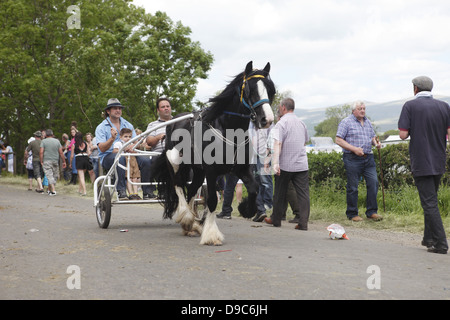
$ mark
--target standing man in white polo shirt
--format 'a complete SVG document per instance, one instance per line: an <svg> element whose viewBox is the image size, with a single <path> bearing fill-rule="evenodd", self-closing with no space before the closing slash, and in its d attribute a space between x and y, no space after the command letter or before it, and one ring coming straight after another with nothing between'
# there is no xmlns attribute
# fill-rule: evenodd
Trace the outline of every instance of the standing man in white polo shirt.
<svg viewBox="0 0 450 320"><path fill-rule="evenodd" d="M289 98L284 98L281 103L279 110L281 118L272 130L274 130L274 154L272 160L273 169L278 176L275 182L275 187L273 203L273 212L270 218L265 218L266 223L271 224L275 227L280 227L283 214L287 209L287 193L289 181L292 181L299 203L299 221L295 228L299 230L307 230L310 211L309 182L308 169L309 171L306 149L305 145L309 139L306 126L294 113L295 103L293 99Z"/></svg>

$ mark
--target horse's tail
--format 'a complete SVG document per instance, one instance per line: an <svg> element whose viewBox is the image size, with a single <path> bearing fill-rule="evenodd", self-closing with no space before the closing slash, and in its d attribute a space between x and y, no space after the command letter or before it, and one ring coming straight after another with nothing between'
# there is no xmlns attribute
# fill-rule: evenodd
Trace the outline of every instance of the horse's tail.
<svg viewBox="0 0 450 320"><path fill-rule="evenodd" d="M178 205L179 200L175 190L175 173L172 167L167 158L166 151L163 151L161 155L153 158L151 169L153 177L158 184L158 195L162 202L164 200L164 210L163 215L164 219L171 219Z"/></svg>

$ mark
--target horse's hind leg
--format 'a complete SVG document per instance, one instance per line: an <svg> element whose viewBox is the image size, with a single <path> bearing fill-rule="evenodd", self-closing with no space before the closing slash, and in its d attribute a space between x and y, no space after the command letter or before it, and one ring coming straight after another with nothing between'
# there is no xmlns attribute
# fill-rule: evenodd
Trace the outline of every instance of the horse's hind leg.
<svg viewBox="0 0 450 320"><path fill-rule="evenodd" d="M185 234L186 234L192 230L193 223L195 218L185 198L185 196L182 188L178 186L176 186L176 192L178 196L179 200L179 203L176 212L175 221L180 224Z"/></svg>
<svg viewBox="0 0 450 320"><path fill-rule="evenodd" d="M192 183L188 187L188 195L189 207L194 216L194 221L192 226L192 230L186 233L186 235L191 236L199 236L202 232L202 226L201 224L202 216L200 217L197 212L194 208L195 197L200 188L202 187L204 179L204 174L202 170L195 167L193 169L193 174Z"/></svg>

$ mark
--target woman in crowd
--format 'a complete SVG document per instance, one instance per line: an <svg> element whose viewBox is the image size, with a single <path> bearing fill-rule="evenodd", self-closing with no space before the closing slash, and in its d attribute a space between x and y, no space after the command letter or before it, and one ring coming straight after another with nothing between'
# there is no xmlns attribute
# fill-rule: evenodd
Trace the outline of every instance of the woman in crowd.
<svg viewBox="0 0 450 320"><path fill-rule="evenodd" d="M72 168L72 176L71 181L68 183L76 185L77 177L76 161L76 157L72 157L75 141L75 135L78 131L75 126L72 126L70 132L70 142L67 148L67 158L70 162L70 163L69 167ZM71 159L73 159L73 163L72 161Z"/></svg>
<svg viewBox="0 0 450 320"><path fill-rule="evenodd" d="M81 196L86 196L85 172L87 171L91 174L93 174L93 168L91 163L89 159L89 154L91 153L89 145L83 140L83 134L80 132L76 132L75 137L75 142L72 147L72 151L70 161L70 166L72 166L72 162L74 158L77 158L75 162L79 180L79 192Z"/></svg>

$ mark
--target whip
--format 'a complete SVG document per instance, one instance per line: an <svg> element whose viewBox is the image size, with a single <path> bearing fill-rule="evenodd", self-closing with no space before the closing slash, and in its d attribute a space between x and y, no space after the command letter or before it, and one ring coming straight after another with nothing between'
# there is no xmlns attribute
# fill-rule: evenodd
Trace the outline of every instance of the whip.
<svg viewBox="0 0 450 320"><path fill-rule="evenodd" d="M382 189L383 203L384 212L386 211L385 202L384 182L383 170L382 169L381 150L378 147L378 152L379 158L380 172L382 185ZM377 135L376 139L377 143L381 143L379 142L379 138Z"/></svg>

